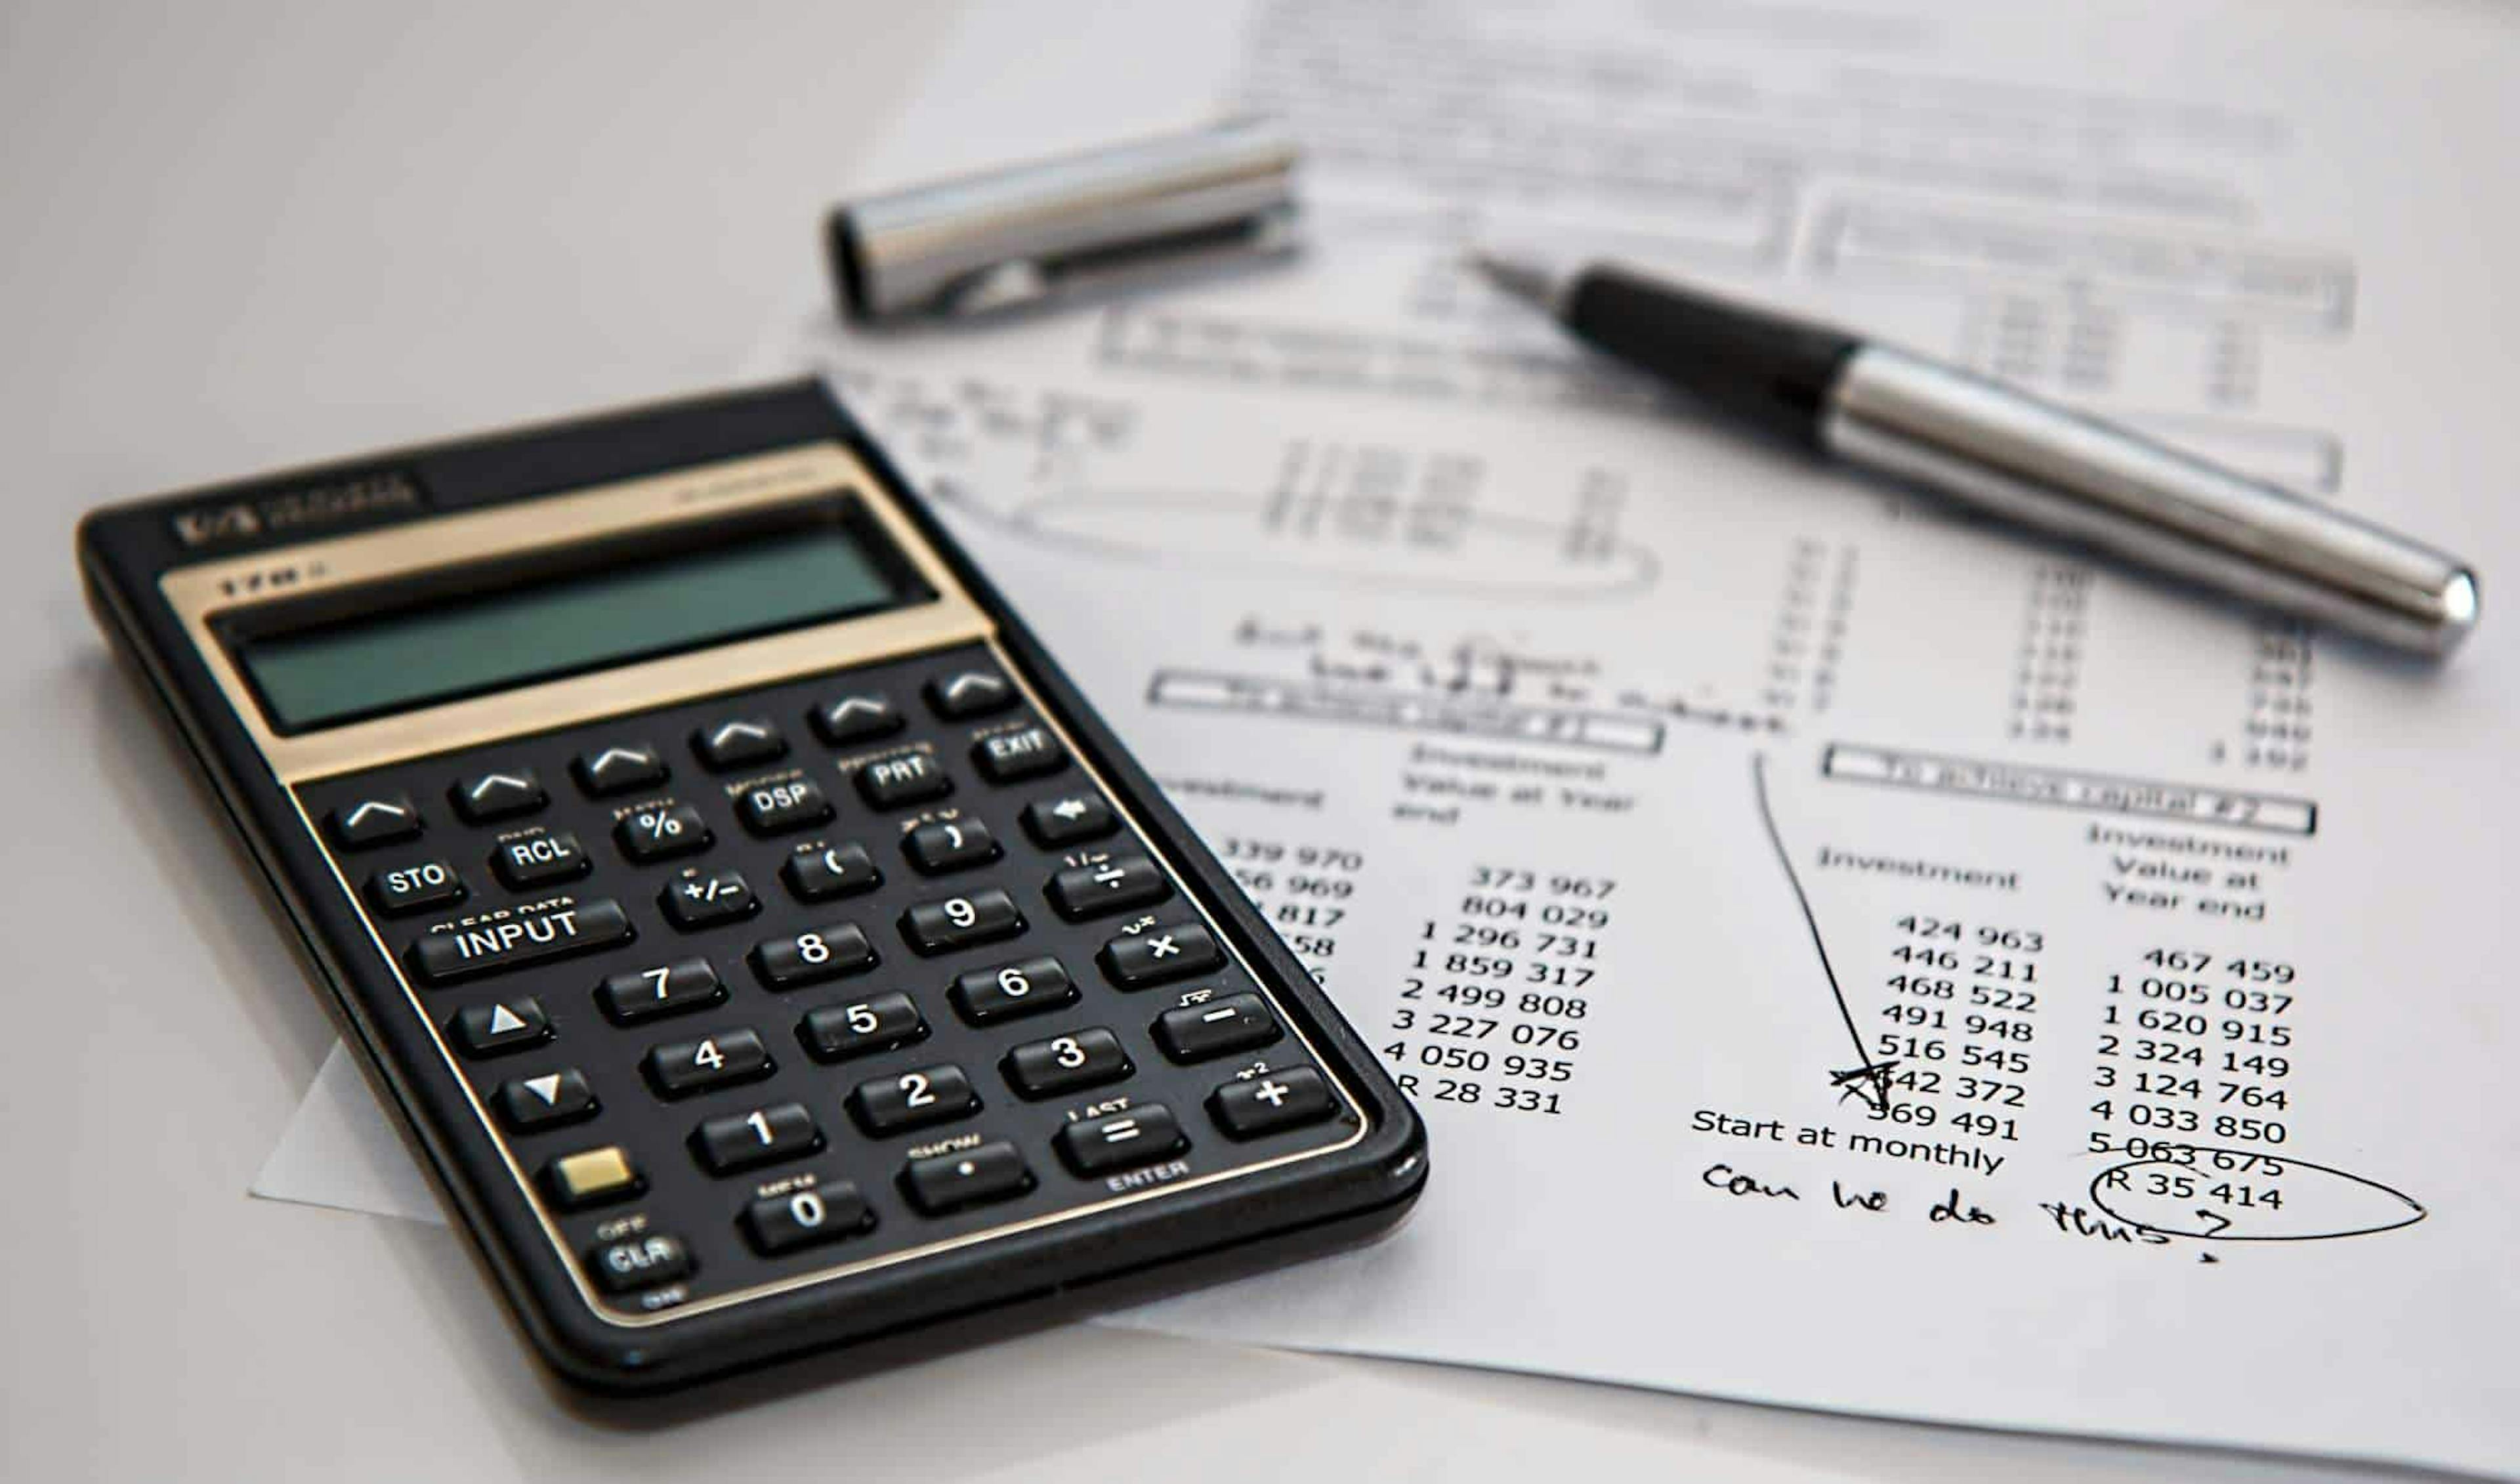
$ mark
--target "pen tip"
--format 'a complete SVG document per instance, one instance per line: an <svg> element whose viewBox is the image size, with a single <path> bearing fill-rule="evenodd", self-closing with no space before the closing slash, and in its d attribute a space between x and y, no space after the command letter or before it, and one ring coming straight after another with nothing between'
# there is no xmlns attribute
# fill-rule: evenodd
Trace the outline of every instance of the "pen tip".
<svg viewBox="0 0 2520 1484"><path fill-rule="evenodd" d="M1514 254L1484 247L1473 247L1463 251L1462 264L1503 292L1554 312L1563 283L1562 276L1548 264L1532 257Z"/></svg>

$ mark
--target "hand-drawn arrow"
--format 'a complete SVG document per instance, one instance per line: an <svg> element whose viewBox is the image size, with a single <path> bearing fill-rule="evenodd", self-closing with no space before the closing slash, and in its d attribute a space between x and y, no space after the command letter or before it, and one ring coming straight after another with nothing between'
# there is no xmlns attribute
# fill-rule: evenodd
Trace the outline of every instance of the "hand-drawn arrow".
<svg viewBox="0 0 2520 1484"><path fill-rule="evenodd" d="M1886 1113L1890 1103L1890 1075L1897 1063L1893 1060L1874 1062L1869 1057L1830 961L1814 912L1776 824L1766 783L1765 752L1751 757L1754 792L1763 826L1792 890L1841 1019L1858 1055L1857 1066L1830 1071L1831 1085L1840 1090L1840 1099L1851 1094L1860 1097L1876 1112Z"/></svg>

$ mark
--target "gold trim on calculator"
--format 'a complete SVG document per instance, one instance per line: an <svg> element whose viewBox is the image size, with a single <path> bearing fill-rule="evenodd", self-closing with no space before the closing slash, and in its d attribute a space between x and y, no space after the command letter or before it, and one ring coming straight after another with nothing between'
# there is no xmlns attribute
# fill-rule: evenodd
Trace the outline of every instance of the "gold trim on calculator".
<svg viewBox="0 0 2520 1484"><path fill-rule="evenodd" d="M999 644L995 627L876 477L840 444L823 442L175 569L160 576L160 588L239 719L284 786L721 694L968 643L982 643L1079 768L1177 883L1191 878L1142 825ZM228 613L472 562L701 523L846 492L864 506L935 599L906 607L801 627L291 737L276 733L214 627ZM1354 1124L1345 1140L863 1260L829 1266L652 1313L627 1313L606 1303L443 1036L443 1031L292 787L292 803L482 1126L530 1206L583 1303L606 1324L643 1328L1351 1148L1372 1129L1366 1109L1195 893L1182 895L1334 1091Z"/></svg>

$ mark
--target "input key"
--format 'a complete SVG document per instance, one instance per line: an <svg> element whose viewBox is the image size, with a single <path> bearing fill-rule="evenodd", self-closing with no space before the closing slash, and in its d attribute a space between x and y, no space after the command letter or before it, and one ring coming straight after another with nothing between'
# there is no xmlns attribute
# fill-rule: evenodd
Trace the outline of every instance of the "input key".
<svg viewBox="0 0 2520 1484"><path fill-rule="evenodd" d="M634 934L629 921L617 903L608 899L518 913L507 918L457 925L425 935L411 944L405 959L420 977L431 984L445 984L593 951L629 940Z"/></svg>

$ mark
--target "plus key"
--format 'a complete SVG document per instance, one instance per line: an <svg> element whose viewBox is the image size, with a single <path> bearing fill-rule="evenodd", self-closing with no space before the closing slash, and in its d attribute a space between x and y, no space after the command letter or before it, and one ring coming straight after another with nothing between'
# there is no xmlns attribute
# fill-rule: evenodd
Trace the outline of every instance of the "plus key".
<svg viewBox="0 0 2520 1484"><path fill-rule="evenodd" d="M1215 1090L1208 1100L1209 1112L1219 1127L1233 1140L1247 1140L1323 1121L1333 1114L1336 1104L1326 1079L1311 1067L1294 1067L1228 1083Z"/></svg>

